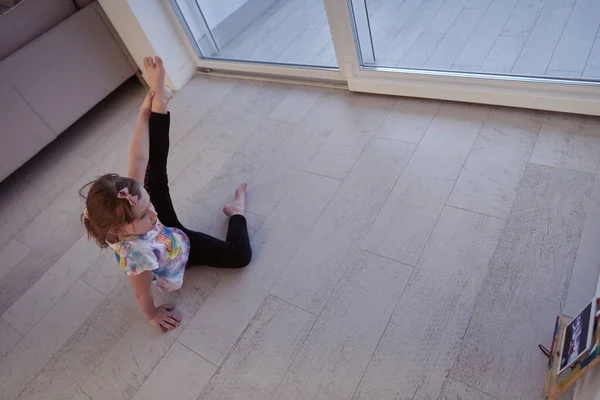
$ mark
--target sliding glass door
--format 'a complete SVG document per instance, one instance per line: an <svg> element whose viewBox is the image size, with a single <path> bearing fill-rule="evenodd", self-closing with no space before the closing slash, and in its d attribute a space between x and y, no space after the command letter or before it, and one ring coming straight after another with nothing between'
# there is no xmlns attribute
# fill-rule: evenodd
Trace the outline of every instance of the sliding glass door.
<svg viewBox="0 0 600 400"><path fill-rule="evenodd" d="M535 108L600 115L600 0L219 0L171 0L199 56L198 65L202 68L335 80L347 83L349 90Z"/></svg>
<svg viewBox="0 0 600 400"><path fill-rule="evenodd" d="M337 63L324 5L322 0L178 0L174 2L179 10L202 57L206 59L253 62L327 68L337 68Z"/></svg>
<svg viewBox="0 0 600 400"><path fill-rule="evenodd" d="M363 65L381 67L505 75L524 77L584 79L600 79L600 1L595 0L361 0L352 2L355 24L359 33L367 18L370 31L370 40L359 40Z"/></svg>

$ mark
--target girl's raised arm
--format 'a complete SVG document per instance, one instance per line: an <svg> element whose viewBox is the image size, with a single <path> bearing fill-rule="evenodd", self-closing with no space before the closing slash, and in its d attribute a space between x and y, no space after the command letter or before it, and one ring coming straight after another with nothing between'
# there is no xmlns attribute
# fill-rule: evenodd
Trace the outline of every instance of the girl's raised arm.
<svg viewBox="0 0 600 400"><path fill-rule="evenodd" d="M154 92L150 91L146 96L140 108L138 118L132 139L130 144L129 161L129 169L128 176L140 183L143 184L146 169L149 157L149 118L152 105L152 100L154 96Z"/></svg>
<svg viewBox="0 0 600 400"><path fill-rule="evenodd" d="M144 67L150 87L150 91L144 100L139 112L138 119L130 147L129 164L129 177L130 177L143 184L149 157L149 124L150 112L165 114L168 112L167 106L172 94L170 90L164 86L165 72L163 65L163 60L159 57L145 57L143 61Z"/></svg>

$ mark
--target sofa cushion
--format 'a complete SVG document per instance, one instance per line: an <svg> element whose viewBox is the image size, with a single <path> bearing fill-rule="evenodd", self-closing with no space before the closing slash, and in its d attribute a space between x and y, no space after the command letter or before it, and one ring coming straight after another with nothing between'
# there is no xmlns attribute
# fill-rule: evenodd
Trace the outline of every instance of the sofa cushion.
<svg viewBox="0 0 600 400"><path fill-rule="evenodd" d="M59 134L127 79L135 74L135 70L103 19L100 7L95 3L78 12L0 62L0 73L52 130L55 134Z"/></svg>
<svg viewBox="0 0 600 400"><path fill-rule="evenodd" d="M55 139L55 134L31 108L11 85L0 78L0 121L2 121L2 129L0 129L0 182L34 155L46 145Z"/></svg>
<svg viewBox="0 0 600 400"><path fill-rule="evenodd" d="M70 16L77 12L77 6L70 0L25 0L5 13L0 16L0 61L41 35L45 32Z"/></svg>

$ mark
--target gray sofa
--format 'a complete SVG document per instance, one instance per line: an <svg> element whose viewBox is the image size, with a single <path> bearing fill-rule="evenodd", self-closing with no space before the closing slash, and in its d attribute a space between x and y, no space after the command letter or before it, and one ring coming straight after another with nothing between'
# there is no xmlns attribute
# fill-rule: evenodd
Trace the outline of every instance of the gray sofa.
<svg viewBox="0 0 600 400"><path fill-rule="evenodd" d="M137 67L116 36L97 2L81 0L25 0L0 16L0 181L4 179L50 142L111 92L137 72Z"/></svg>

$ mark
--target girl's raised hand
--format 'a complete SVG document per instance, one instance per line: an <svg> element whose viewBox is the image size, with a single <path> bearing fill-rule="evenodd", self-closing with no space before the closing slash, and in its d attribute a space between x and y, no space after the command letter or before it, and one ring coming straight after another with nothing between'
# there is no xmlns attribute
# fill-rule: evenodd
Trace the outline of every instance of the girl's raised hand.
<svg viewBox="0 0 600 400"><path fill-rule="evenodd" d="M176 308L171 305L165 304L157 308L155 314L150 321L159 331L165 333L178 327L182 319L171 312Z"/></svg>
<svg viewBox="0 0 600 400"><path fill-rule="evenodd" d="M149 91L144 99L144 100L141 106L140 107L139 117L149 118L150 113L152 105L152 100L155 94L154 91Z"/></svg>

